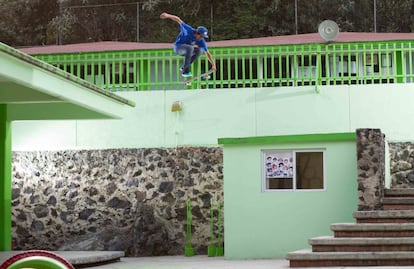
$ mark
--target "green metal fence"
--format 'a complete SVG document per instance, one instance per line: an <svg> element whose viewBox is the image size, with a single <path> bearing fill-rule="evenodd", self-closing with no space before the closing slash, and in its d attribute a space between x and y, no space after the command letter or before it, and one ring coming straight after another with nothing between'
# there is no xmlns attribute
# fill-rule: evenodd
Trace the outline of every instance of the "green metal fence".
<svg viewBox="0 0 414 269"><path fill-rule="evenodd" d="M314 44L275 46L223 47L209 48L215 59L218 70L209 80L197 80L190 86L186 86L178 71L183 59L179 56L174 55L171 49L65 54L36 55L36 57L103 88L112 91L151 90L170 90L212 88L234 88L294 86L311 85L323 85L405 83L414 82L414 41L392 41L390 42L377 42ZM192 67L193 74L199 74L209 69L209 64L206 57L202 57Z"/></svg>

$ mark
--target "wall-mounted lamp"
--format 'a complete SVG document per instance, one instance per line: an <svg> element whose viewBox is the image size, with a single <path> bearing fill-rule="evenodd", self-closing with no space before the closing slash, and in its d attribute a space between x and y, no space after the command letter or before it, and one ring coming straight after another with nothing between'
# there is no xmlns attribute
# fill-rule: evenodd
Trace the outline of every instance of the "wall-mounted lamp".
<svg viewBox="0 0 414 269"><path fill-rule="evenodd" d="M176 101L172 104L171 111L173 112L177 112L182 111L182 107L183 109L181 101Z"/></svg>

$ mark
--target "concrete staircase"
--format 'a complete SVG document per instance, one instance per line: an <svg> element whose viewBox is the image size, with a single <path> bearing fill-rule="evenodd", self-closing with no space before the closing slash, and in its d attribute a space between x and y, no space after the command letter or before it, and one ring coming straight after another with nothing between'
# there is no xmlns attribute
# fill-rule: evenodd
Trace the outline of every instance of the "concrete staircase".
<svg viewBox="0 0 414 269"><path fill-rule="evenodd" d="M414 210L414 189L385 189L385 196L383 199L383 209L386 210Z"/></svg>
<svg viewBox="0 0 414 269"><path fill-rule="evenodd" d="M330 225L334 236L323 236L310 239L309 242L312 248L307 250L301 250L288 253L286 258L290 261L290 267L319 267L342 266L410 266L414 265L414 189L386 189L383 201L383 210L373 211L357 211L352 214L357 223L339 223Z"/></svg>

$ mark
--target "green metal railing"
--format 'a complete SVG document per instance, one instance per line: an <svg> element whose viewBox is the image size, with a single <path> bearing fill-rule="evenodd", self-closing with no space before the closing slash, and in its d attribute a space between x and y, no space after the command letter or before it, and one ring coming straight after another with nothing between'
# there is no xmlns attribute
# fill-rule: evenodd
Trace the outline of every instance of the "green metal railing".
<svg viewBox="0 0 414 269"><path fill-rule="evenodd" d="M68 54L36 55L36 57L90 82L110 91L153 90L170 90L212 88L234 88L294 86L311 85L323 85L405 83L414 82L414 41L389 41L381 42L341 43L271 46L231 47L209 48L215 59L218 70L209 80L197 80L189 86L185 86L184 79L180 77L179 68L183 59L173 53L171 49L106 52ZM202 57L192 66L192 71L195 75L209 70L209 64L206 57Z"/></svg>

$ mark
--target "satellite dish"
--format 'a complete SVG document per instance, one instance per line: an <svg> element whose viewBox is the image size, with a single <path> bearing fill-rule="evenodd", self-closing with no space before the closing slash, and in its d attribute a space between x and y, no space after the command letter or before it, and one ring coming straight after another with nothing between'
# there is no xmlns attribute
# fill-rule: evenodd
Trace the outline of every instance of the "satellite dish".
<svg viewBox="0 0 414 269"><path fill-rule="evenodd" d="M318 31L318 32L322 39L328 42L330 41L334 41L337 37L339 33L339 28L336 22L335 22L331 20L325 20L319 24Z"/></svg>

